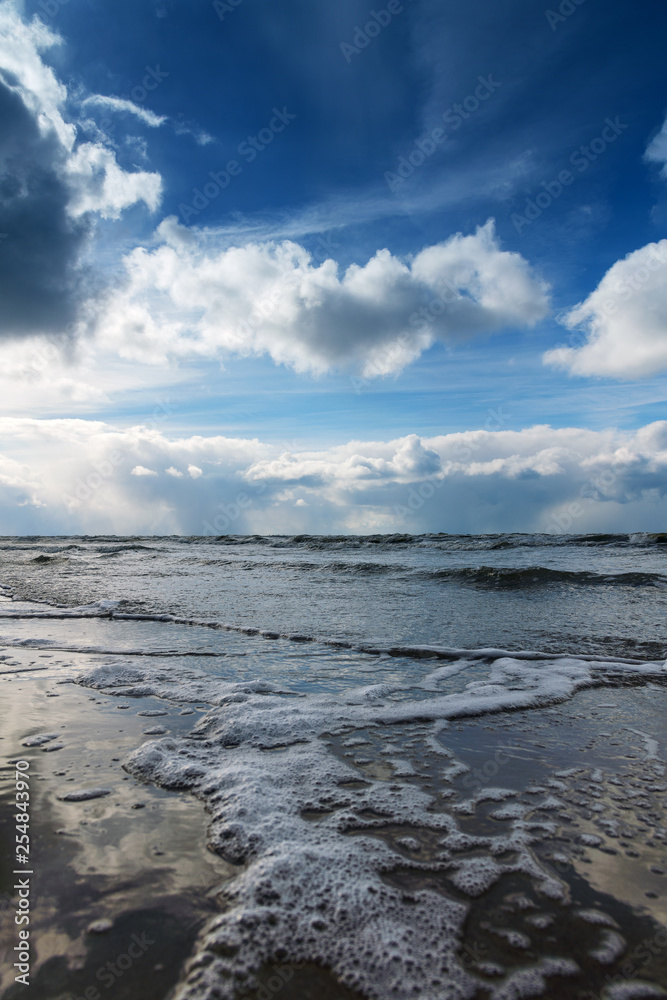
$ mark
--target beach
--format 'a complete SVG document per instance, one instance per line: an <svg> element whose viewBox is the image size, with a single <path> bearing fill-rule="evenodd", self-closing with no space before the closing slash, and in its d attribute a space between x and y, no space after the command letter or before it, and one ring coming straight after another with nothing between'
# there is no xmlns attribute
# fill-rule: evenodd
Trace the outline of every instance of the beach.
<svg viewBox="0 0 667 1000"><path fill-rule="evenodd" d="M0 1000L667 1000L667 133L664 4L560 0L547 10L528 0L326 2L0 0Z"/></svg>
<svg viewBox="0 0 667 1000"><path fill-rule="evenodd" d="M4 539L0 612L3 772L0 818L5 844L13 843L16 775L30 775L30 995L45 1000L85 997L269 998L504 998L536 996L622 1000L663 995L667 982L667 782L664 723L667 695L664 536L431 536ZM17 943L15 869L3 868L2 947L8 955ZM25 988L5 961L1 994L11 1000Z"/></svg>

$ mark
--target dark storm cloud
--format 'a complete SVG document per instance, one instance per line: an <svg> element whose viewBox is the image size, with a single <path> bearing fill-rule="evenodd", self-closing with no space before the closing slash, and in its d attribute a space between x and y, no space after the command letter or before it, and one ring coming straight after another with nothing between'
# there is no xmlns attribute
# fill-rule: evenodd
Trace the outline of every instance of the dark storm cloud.
<svg viewBox="0 0 667 1000"><path fill-rule="evenodd" d="M70 193L64 178L65 152L56 134L51 131L43 135L35 118L20 96L6 84L11 81L0 77L0 233L4 234L0 242L0 338L4 339L40 333L63 333L76 317L82 292L82 273L79 267L79 257L89 231L89 222L69 218L67 210Z"/></svg>

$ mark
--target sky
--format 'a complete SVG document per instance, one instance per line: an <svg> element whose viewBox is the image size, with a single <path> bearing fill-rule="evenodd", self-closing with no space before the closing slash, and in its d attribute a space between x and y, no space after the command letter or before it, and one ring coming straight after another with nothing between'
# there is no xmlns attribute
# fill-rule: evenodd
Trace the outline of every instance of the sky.
<svg viewBox="0 0 667 1000"><path fill-rule="evenodd" d="M377 0L281 0L0 0L0 534L242 534L542 531L552 533L661 531L667 522L667 74L664 53L667 8L656 0L561 0L550 8L531 0Z"/></svg>

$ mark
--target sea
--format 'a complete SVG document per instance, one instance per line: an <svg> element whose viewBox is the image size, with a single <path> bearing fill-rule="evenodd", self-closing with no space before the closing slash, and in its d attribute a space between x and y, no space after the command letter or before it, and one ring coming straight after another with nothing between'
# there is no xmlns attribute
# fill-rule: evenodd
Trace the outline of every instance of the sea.
<svg viewBox="0 0 667 1000"><path fill-rule="evenodd" d="M3 692L4 780L13 777L17 759L29 761L43 812L31 816L45 873L42 917L35 915L34 999L131 996L196 1000L353 1000L511 1000L528 997L630 1000L667 995L667 533L575 535L516 534L450 535L143 537L100 536L0 538L0 688ZM150 912L156 946L107 986L99 975L106 939L118 951L131 914ZM179 935L155 916L178 896L191 902L193 932L167 955ZM171 845L168 862L146 823L149 811ZM2 980L3 997L25 996L10 977ZM154 893L170 864L171 893ZM143 910L131 881L142 887Z"/></svg>

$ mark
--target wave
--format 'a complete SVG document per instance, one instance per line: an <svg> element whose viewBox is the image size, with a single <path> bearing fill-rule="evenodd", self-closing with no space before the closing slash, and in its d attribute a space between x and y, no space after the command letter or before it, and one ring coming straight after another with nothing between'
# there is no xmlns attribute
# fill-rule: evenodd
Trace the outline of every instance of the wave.
<svg viewBox="0 0 667 1000"><path fill-rule="evenodd" d="M349 641L321 635L283 631L169 614L122 612L108 606L109 602L100 602L100 606L93 606L69 609L29 610L22 609L16 612L0 612L0 621L25 620L55 620L106 619L122 622L142 622L225 631L257 638L312 644L369 655L417 659L453 660L474 658L491 662L500 658L509 657L518 660L551 661L562 659L564 654L532 650L510 650L493 647L476 649L420 644L390 644ZM108 650L101 647L69 645L66 651L86 653L108 652L113 655L158 656L218 656L225 655L215 651L185 651ZM576 656L592 662L640 665L648 661L637 657L626 657L585 653ZM53 645L53 640L10 640L6 637L0 637L0 641L9 646ZM64 645L57 648L65 650Z"/></svg>
<svg viewBox="0 0 667 1000"><path fill-rule="evenodd" d="M638 532L633 534L615 533L597 533L570 535L558 535L534 533L515 533L472 535L433 533L414 535L410 534L336 535L251 536L225 535L207 539L190 538L190 542L202 541L209 544L229 546L253 544L279 548L294 548L320 550L347 548L352 549L372 549L397 547L410 548L414 547L461 551L498 550L517 548L604 547L643 547L667 544L667 533Z"/></svg>
<svg viewBox="0 0 667 1000"><path fill-rule="evenodd" d="M147 551L155 554L164 550L153 545L147 545L139 543L124 544L113 546L98 546L92 550L101 556L115 556L129 552Z"/></svg>
<svg viewBox="0 0 667 1000"><path fill-rule="evenodd" d="M442 568L433 570L387 562L334 560L317 562L304 560L275 559L271 560L221 557L211 558L194 557L183 560L187 564L205 566L232 567L238 570L266 572L278 569L321 574L332 573L356 576L389 576L449 582L482 587L517 589L555 584L620 586L631 587L651 586L660 588L667 587L667 575L647 572L596 573L589 571L576 571L560 570L537 565L526 567L495 567L491 566Z"/></svg>
<svg viewBox="0 0 667 1000"><path fill-rule="evenodd" d="M449 550L497 550L517 548L606 547L641 548L667 545L667 532L637 532L633 533L546 534L536 533L490 533L482 535L437 533L414 534L404 533L360 535L237 535L229 534L217 536L26 536L0 537L0 551L23 551L38 546L45 551L61 551L72 549L109 554L125 551L160 551L164 544L207 547L256 545L282 549L287 548L320 550L341 549L427 548Z"/></svg>
<svg viewBox="0 0 667 1000"><path fill-rule="evenodd" d="M630 536L630 540L635 544L644 544L667 545L667 532L662 532L658 533L638 533Z"/></svg>
<svg viewBox="0 0 667 1000"><path fill-rule="evenodd" d="M643 572L627 572L611 574L596 573L587 571L567 571L538 566L522 568L481 566L476 568L447 569L428 571L419 571L419 575L426 576L431 579L449 580L485 587L519 589L557 584L566 584L582 586L611 586L634 587L650 586L667 589L667 575Z"/></svg>
<svg viewBox="0 0 667 1000"><path fill-rule="evenodd" d="M113 648L97 645L82 645L74 643L61 643L55 640L47 639L10 639L2 637L3 646L18 649L35 649L91 655L100 655L120 657L179 658L221 658L229 655L224 651L186 650L165 649L161 650L134 648Z"/></svg>
<svg viewBox="0 0 667 1000"><path fill-rule="evenodd" d="M0 545L0 551L5 552L34 552L36 548L42 553L47 554L57 554L76 551L83 552L90 551L83 545L73 543L65 545L41 544L37 546L33 544Z"/></svg>
<svg viewBox="0 0 667 1000"><path fill-rule="evenodd" d="M518 589L563 584L582 586L606 586L639 587L646 586L667 588L667 575L645 572L599 573L588 571L569 571L540 566L520 567L499 567L487 566L434 569L412 568L390 563L378 563L370 562L283 563L279 565L301 570L329 571L354 575L398 575L410 578L450 582L481 587Z"/></svg>

